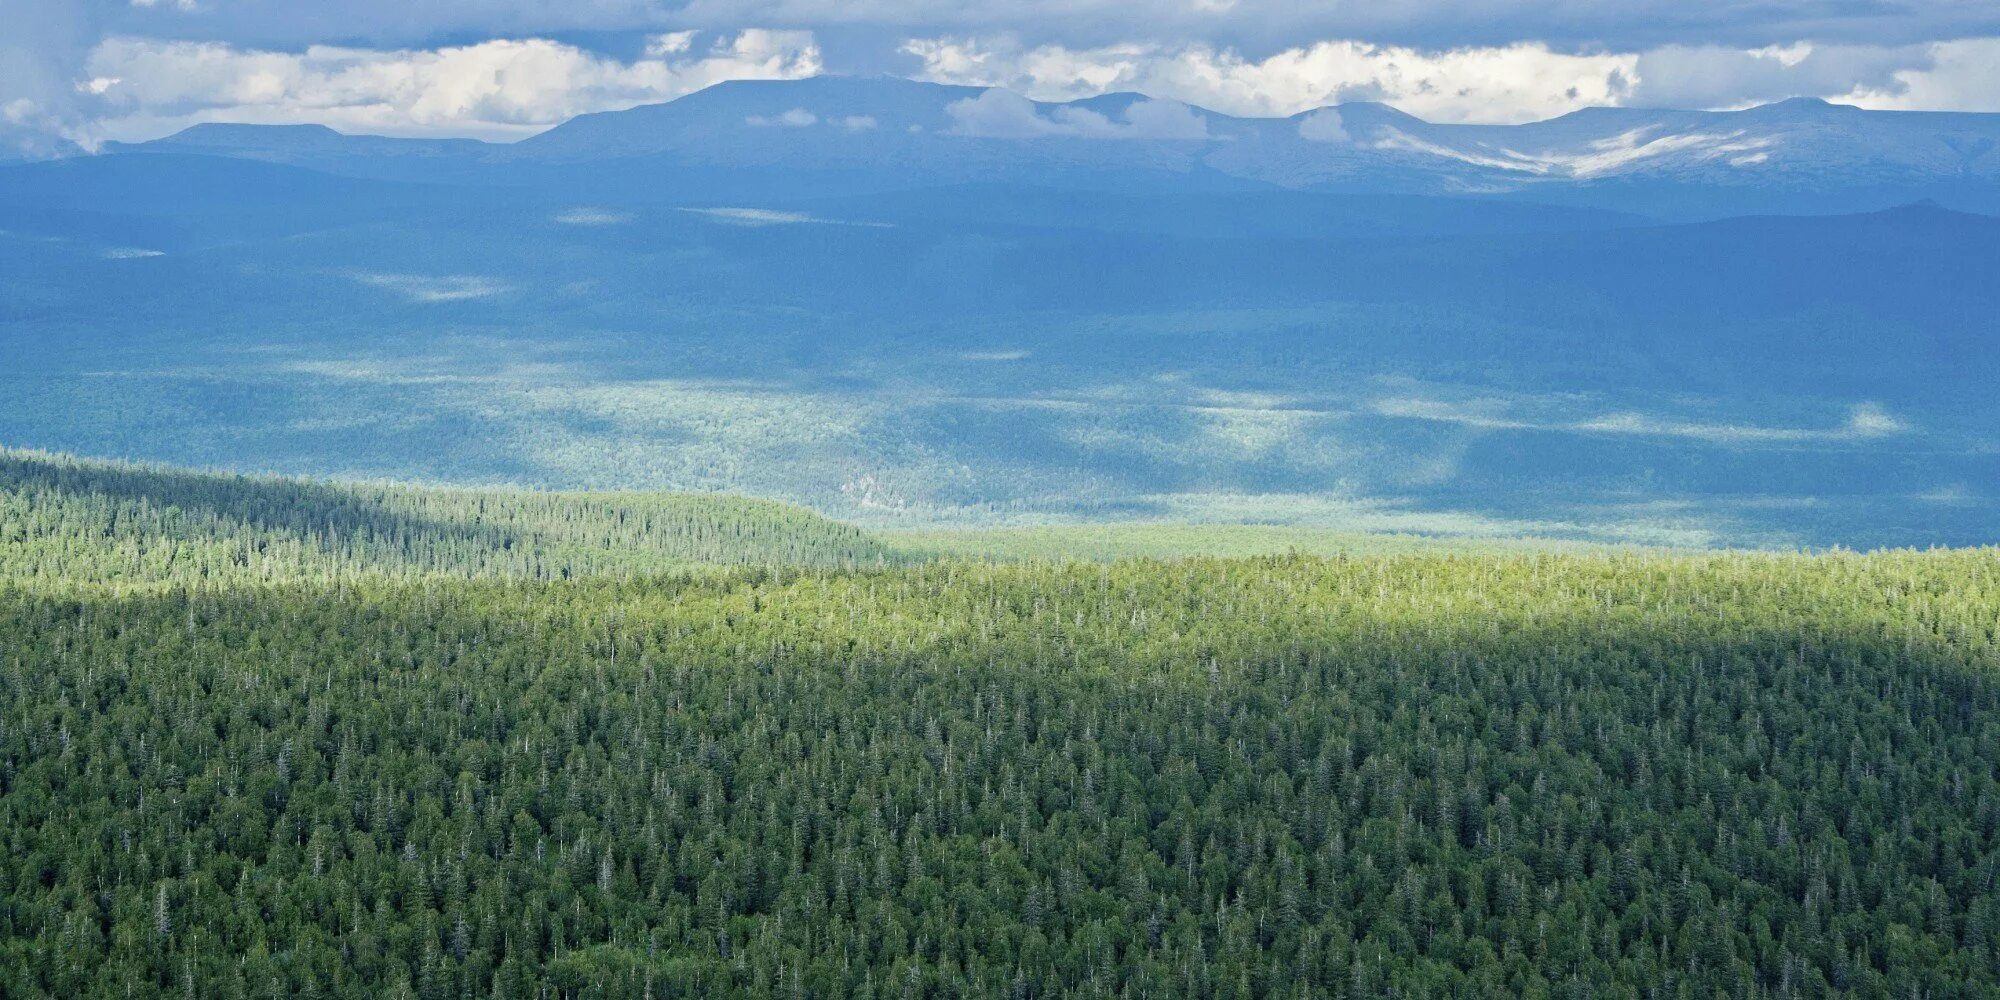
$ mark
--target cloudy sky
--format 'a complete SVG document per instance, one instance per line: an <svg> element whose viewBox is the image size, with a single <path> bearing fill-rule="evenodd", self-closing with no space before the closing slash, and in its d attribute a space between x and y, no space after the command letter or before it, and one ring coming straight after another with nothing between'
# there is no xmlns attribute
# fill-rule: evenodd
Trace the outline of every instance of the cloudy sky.
<svg viewBox="0 0 2000 1000"><path fill-rule="evenodd" d="M317 122L364 133L520 138L579 113L667 100L723 79L859 72L1001 87L1046 100L1131 89L1238 114L1287 115L1340 101L1379 100L1434 121L1524 121L1596 104L1728 108L1805 95L1882 108L2000 111L2000 3L1986 0L934 0L0 0L0 151L43 156L112 139L151 138L199 121Z"/></svg>

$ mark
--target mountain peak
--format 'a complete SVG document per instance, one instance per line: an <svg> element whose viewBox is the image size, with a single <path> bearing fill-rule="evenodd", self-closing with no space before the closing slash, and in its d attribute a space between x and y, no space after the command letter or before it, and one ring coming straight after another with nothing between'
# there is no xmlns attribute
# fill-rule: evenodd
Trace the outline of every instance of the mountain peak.
<svg viewBox="0 0 2000 1000"><path fill-rule="evenodd" d="M1111 108L1121 108L1137 103L1154 100L1148 95L1134 91L1118 91L1067 102L1037 102L1041 103L1067 103L1074 106L1095 108L1100 106Z"/></svg>
<svg viewBox="0 0 2000 1000"><path fill-rule="evenodd" d="M1925 197L1886 209L1879 214L1914 218L1921 217L1968 216L1972 214L1953 210L1934 198Z"/></svg>
<svg viewBox="0 0 2000 1000"><path fill-rule="evenodd" d="M1837 104L1815 97L1794 97L1745 109L1737 114L1768 118L1818 118L1855 112L1861 110L1851 105Z"/></svg>
<svg viewBox="0 0 2000 1000"><path fill-rule="evenodd" d="M742 79L723 81L676 99L681 102L693 98L737 94L783 94L793 96L834 97L874 97L887 94L933 94L958 91L975 92L986 88L967 87L916 80L888 75L821 74L817 76L789 79Z"/></svg>
<svg viewBox="0 0 2000 1000"><path fill-rule="evenodd" d="M718 111L768 111L800 108L817 114L892 111L897 108L930 107L983 92L984 88L935 83L888 76L825 75L789 80L734 80L721 82L661 104L645 105L630 110L667 109Z"/></svg>
<svg viewBox="0 0 2000 1000"><path fill-rule="evenodd" d="M1404 126L1421 126L1431 124L1425 120L1384 103L1373 101L1356 101L1343 103L1304 113L1310 115L1327 109L1338 112L1346 124L1374 124Z"/></svg>
<svg viewBox="0 0 2000 1000"><path fill-rule="evenodd" d="M721 82L670 101L605 112L580 115L518 144L521 151L554 156L588 156L610 151L618 155L655 153L678 147L697 136L708 137L754 130L775 135L799 136L801 129L831 126L854 135L918 128L931 129L945 125L945 107L954 101L979 94L983 89L880 76L825 75L793 80L736 80Z"/></svg>
<svg viewBox="0 0 2000 1000"><path fill-rule="evenodd" d="M296 139L339 137L343 134L326 125L317 123L269 124L214 122L205 122L192 125L156 141L160 142L205 143L221 141L233 143L247 136L284 136Z"/></svg>

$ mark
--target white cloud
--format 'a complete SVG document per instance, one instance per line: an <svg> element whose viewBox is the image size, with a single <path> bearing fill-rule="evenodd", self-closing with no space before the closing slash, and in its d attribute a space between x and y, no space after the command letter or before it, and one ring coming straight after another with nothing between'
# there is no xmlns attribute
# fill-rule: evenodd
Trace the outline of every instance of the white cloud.
<svg viewBox="0 0 2000 1000"><path fill-rule="evenodd" d="M1896 71L1927 63L1931 59L1925 46L1833 46L1800 43L1743 50L1717 46L1667 46L1641 53L1634 67L1635 85L1626 102L1637 106L1697 108L1736 108L1798 96L1831 97L1857 89L1894 86Z"/></svg>
<svg viewBox="0 0 2000 1000"><path fill-rule="evenodd" d="M1006 41L975 38L912 39L903 49L922 60L921 78L942 82L1007 88L1044 100L1065 100L1110 91L1131 90L1239 115L1288 116L1318 107L1358 100L1381 100L1431 121L1520 121L1546 118L1588 105L1616 103L1631 86L1635 54L1565 54L1536 43L1430 51L1349 40L1330 40L1285 50L1260 60L1205 45L1166 46L1136 43L1078 50L1056 45L1024 48Z"/></svg>
<svg viewBox="0 0 2000 1000"><path fill-rule="evenodd" d="M699 36L699 31L684 30L658 34L649 39L645 51L649 57L658 58L684 53L691 50L695 39Z"/></svg>
<svg viewBox="0 0 2000 1000"><path fill-rule="evenodd" d="M954 121L953 131L964 136L1022 139L1055 136L1110 139L1198 140L1207 137L1207 120L1187 106L1174 101L1138 100L1124 110L1122 123L1094 110L1077 107L1058 107L1045 114L1031 100L1017 93L997 87L947 105L946 111Z"/></svg>
<svg viewBox="0 0 2000 1000"><path fill-rule="evenodd" d="M1028 138L1063 133L1063 126L1041 115L1034 103L1027 98L995 87L975 97L954 102L946 109L955 121L954 129L961 134L997 138Z"/></svg>
<svg viewBox="0 0 2000 1000"><path fill-rule="evenodd" d="M753 115L745 117L744 124L756 127L781 127L804 128L824 123L851 131L864 131L878 128L879 122L875 117L867 115L849 115L822 119L818 114L803 108L794 108L776 116Z"/></svg>
<svg viewBox="0 0 2000 1000"><path fill-rule="evenodd" d="M17 97L0 102L0 153L18 153L33 157L59 155L65 152L63 140L68 139L90 145L68 108L60 105L52 106L27 97Z"/></svg>
<svg viewBox="0 0 2000 1000"><path fill-rule="evenodd" d="M751 29L717 40L703 52L694 52L694 35L679 33L653 38L646 57L627 63L545 39L498 40L428 50L374 50L315 45L297 53L242 50L224 44L117 37L101 42L88 57L88 78L104 82L96 99L109 114L99 125L108 138L151 138L203 120L272 123L317 122L350 132L518 138L580 114L668 100L724 80L794 78L816 75L822 68L820 52L810 33Z"/></svg>
<svg viewBox="0 0 2000 1000"><path fill-rule="evenodd" d="M1979 38L1942 42L1922 47L1925 58L1921 63L1894 70L1887 81L1858 85L1838 99L1861 106L1889 110L1923 110L2000 111L2000 38Z"/></svg>
<svg viewBox="0 0 2000 1000"><path fill-rule="evenodd" d="M1137 25L1151 38L1268 47L1290 40L1335 37L1391 38L1436 49L1494 39L1548 39L1559 44L1603 44L1627 49L1673 42L1757 45L1807 34L1832 41L1901 43L1916 39L1975 37L2000 31L2000 13L1978 0L1908 0L1840 3L1827 0L1633 0L1617 3L1550 2L1546 0L1398 0L1392 3L1302 3L1297 0L986 0L684 0L340 0L335 4L188 0L203 8L202 29L218 39L262 38L284 47L337 35L384 46L424 39L654 31L764 24L840 26L843 34L864 39L974 32L1006 33L1078 46L1101 45L1130 37ZM155 0L153 11L135 10L127 0L60 0L128 30L165 21L161 13L181 0Z"/></svg>
<svg viewBox="0 0 2000 1000"><path fill-rule="evenodd" d="M1517 122L1546 119L1591 105L1733 109L1794 97L1819 97L1872 108L2000 111L2000 37L1892 45L1794 43L1750 48L1709 45L1670 45L1642 51L1562 52L1536 42L1429 50L1337 38L1295 47L1258 59L1205 44L1122 43L1084 49L1051 44L1027 48L1006 38L944 37L909 39L902 50L920 60L919 77L939 82L1006 88L1040 100L1067 100L1127 89L1238 115L1285 116L1351 101L1380 101L1432 122ZM1324 134L1337 142L1343 131Z"/></svg>
<svg viewBox="0 0 2000 1000"><path fill-rule="evenodd" d="M632 220L633 216L629 213L584 206L579 206L558 213L552 217L552 221L562 224L578 226L603 226L623 224Z"/></svg>
<svg viewBox="0 0 2000 1000"><path fill-rule="evenodd" d="M78 90L77 83L89 77L81 71L82 56L97 36L105 8L69 0L3 0L0 35L0 158L19 155L37 158L73 152L75 143L88 148L96 143L89 121L87 91Z"/></svg>
<svg viewBox="0 0 2000 1000"><path fill-rule="evenodd" d="M494 296L508 291L510 286L488 277L473 275L456 275L434 276L365 272L357 272L351 277L364 284L389 289L414 302L428 304L462 301Z"/></svg>
<svg viewBox="0 0 2000 1000"><path fill-rule="evenodd" d="M1129 105L1124 112L1126 124L1121 133L1123 137L1133 138L1193 140L1207 138L1207 119L1185 104L1170 100L1142 100Z"/></svg>
<svg viewBox="0 0 2000 1000"><path fill-rule="evenodd" d="M1351 137L1344 127L1342 117L1338 109L1326 108L1311 113L1301 120L1298 127L1299 135L1308 141L1328 143L1346 143L1351 141Z"/></svg>
<svg viewBox="0 0 2000 1000"><path fill-rule="evenodd" d="M819 123L819 117L812 112L801 108L794 108L775 116L752 115L746 118L745 123L752 126L808 127Z"/></svg>

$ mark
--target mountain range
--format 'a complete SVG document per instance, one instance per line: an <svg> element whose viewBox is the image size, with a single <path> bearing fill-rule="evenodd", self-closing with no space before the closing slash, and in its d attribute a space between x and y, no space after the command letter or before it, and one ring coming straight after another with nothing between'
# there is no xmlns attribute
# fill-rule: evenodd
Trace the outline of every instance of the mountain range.
<svg viewBox="0 0 2000 1000"><path fill-rule="evenodd" d="M973 183L1015 183L1114 191L1293 191L1422 194L1553 202L1679 219L1763 212L1833 212L1878 209L1925 198L1973 212L2000 209L2000 114L1876 112L1806 98L1726 112L1597 108L1521 125L1435 124L1375 103L1350 103L1283 118L1241 118L1135 94L1114 94L1065 103L1036 102L1002 91L889 79L825 77L796 81L740 81L721 84L668 103L583 115L515 144L346 135L318 126L198 125L167 138L117 149L242 157L385 179L543 187L588 195L680 199L760 193L828 194Z"/></svg>
<svg viewBox="0 0 2000 1000"><path fill-rule="evenodd" d="M2000 286L1990 279L2000 258L2000 115L1884 113L1796 101L1728 113L1601 109L1519 126L1432 125L1377 105L1351 104L1284 119L1241 119L1128 94L1050 105L1004 93L902 81L830 78L723 84L670 103L584 116L516 144L343 135L317 126L207 125L96 155L0 167L0 445L235 469L455 484L730 491L795 502L876 527L1088 521L1257 521L1477 537L1532 535L1676 545L1918 545L1990 542L2000 517Z"/></svg>

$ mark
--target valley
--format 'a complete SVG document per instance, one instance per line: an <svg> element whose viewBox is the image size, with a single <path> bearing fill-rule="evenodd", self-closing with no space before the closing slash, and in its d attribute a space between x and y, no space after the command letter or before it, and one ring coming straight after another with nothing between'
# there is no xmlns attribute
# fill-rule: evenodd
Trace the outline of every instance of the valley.
<svg viewBox="0 0 2000 1000"><path fill-rule="evenodd" d="M79 454L291 474L537 488L728 491L782 500L883 529L1187 520L1661 545L1846 546L1965 544L1989 539L2000 481L1990 372L1999 364L1983 263L2000 250L2000 222L1930 203L1838 214L1678 221L1496 197L1278 188L1218 192L1132 183L1117 193L1050 173L1029 185L982 161L878 190L716 203L731 192L661 176L651 193L589 191L485 150L398 155L394 141L241 128L233 145L176 140L106 156L0 169L0 284L0 442ZM1090 139L1013 140L1011 156L1052 157ZM641 108L591 125L639 129L654 112ZM708 128L765 133L696 106ZM500 174L447 185L460 160ZM804 102L818 89L750 91Z"/></svg>

